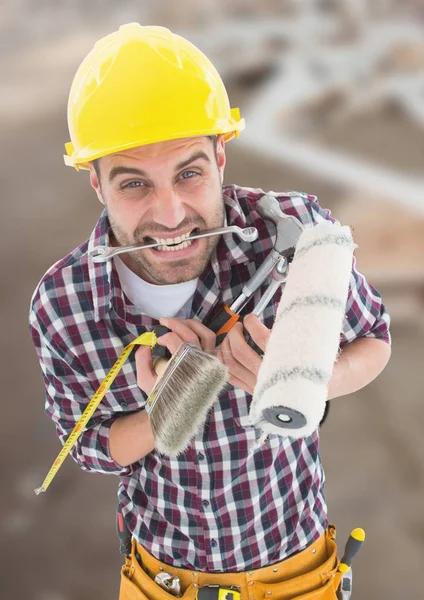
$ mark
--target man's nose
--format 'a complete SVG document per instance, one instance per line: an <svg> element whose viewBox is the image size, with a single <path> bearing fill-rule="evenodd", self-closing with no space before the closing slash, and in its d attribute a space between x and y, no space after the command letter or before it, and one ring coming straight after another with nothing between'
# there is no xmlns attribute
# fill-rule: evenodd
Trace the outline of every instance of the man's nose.
<svg viewBox="0 0 424 600"><path fill-rule="evenodd" d="M170 229L176 228L184 219L186 215L186 211L183 202L173 190L164 190L156 192L156 195L153 210L153 220L157 223L165 226Z"/></svg>

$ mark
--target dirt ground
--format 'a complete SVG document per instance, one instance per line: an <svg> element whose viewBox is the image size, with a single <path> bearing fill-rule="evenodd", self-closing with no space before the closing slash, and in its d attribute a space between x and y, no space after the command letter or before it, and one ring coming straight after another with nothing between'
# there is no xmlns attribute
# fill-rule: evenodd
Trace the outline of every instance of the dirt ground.
<svg viewBox="0 0 424 600"><path fill-rule="evenodd" d="M116 600L121 562L114 525L117 479L84 473L68 458L48 492L36 498L32 490L40 484L60 448L52 424L44 413L44 393L39 366L29 338L27 316L31 294L46 269L89 235L101 208L90 189L86 175L65 168L62 160L63 144L68 138L64 113L47 113L43 116L2 123L2 158L0 169L2 196L2 227L0 260L2 277L1 311L2 333L1 362L3 393L3 417L0 423L0 455L2 483L0 498L0 575L1 597L17 600ZM392 329L393 357L384 374L362 392L332 402L331 414L322 431L322 451L327 478L326 488L330 519L338 525L340 547L344 545L350 529L361 525L367 532L367 540L354 566L354 599L359 600L380 600L421 599L424 591L421 569L424 559L424 520L422 514L424 483L424 451L421 428L424 418L422 368L424 331L416 325L420 304L418 300L407 319L396 319ZM322 205L331 208L336 217L353 214L345 190L337 189L247 153L235 141L228 149L227 182L273 190L298 189L319 195ZM382 280L381 292L394 299L393 285ZM359 218L358 235L368 226ZM377 276L380 268L378 262L372 265ZM424 232L420 220L417 235ZM31 97L20 99L30 105Z"/></svg>

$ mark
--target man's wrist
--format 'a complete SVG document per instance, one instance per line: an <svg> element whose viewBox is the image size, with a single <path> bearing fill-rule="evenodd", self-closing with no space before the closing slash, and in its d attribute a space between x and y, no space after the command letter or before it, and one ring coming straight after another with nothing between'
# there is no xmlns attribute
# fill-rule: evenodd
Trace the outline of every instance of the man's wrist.
<svg viewBox="0 0 424 600"><path fill-rule="evenodd" d="M149 418L145 410L141 410L128 415L124 415L115 420L110 429L109 442L109 447L111 458L118 464L124 467L128 466L140 460L154 449L155 442Z"/></svg>

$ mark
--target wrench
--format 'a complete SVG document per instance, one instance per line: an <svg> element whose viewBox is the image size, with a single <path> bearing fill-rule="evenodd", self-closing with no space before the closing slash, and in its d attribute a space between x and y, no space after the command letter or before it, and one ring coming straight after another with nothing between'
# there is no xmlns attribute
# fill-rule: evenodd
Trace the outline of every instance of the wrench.
<svg viewBox="0 0 424 600"><path fill-rule="evenodd" d="M94 247L88 251L91 256L92 254L93 262L104 262L116 255L123 253L131 252L145 249L158 247L164 245L161 241L148 244L141 244L141 243L129 246L107 247L109 246L98 246ZM223 227L200 231L199 233L187 237L184 241L188 241L203 238L229 233L233 233L243 240L251 242L257 239L258 235L256 228L250 227L243 229L237 226L227 226Z"/></svg>
<svg viewBox="0 0 424 600"><path fill-rule="evenodd" d="M289 260L294 254L296 244L304 228L302 224L297 218L284 214L275 196L264 195L257 204L257 211L264 219L272 221L276 227L276 239L273 248L257 271L243 287L241 293L231 305L223 308L208 326L217 336L216 344L219 345L232 327L239 319L239 314L254 293L282 259L285 259L288 265ZM263 306L262 310L278 287L274 282L274 287L267 291L268 299Z"/></svg>

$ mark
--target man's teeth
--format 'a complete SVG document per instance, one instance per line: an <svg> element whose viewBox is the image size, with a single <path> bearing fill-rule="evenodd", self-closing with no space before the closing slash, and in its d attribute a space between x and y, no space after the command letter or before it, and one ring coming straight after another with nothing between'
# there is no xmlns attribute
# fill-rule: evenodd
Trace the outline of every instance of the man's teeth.
<svg viewBox="0 0 424 600"><path fill-rule="evenodd" d="M173 251L180 250L189 246L193 243L191 240L185 241L192 233L192 231L175 238L170 238L166 239L153 237L152 239L157 242L162 244L161 246L154 248L158 251Z"/></svg>
<svg viewBox="0 0 424 600"><path fill-rule="evenodd" d="M191 231L187 233L175 238L170 238L166 239L153 237L152 239L153 239L159 243L163 243L163 245L172 244L177 244L188 238L191 234L192 232Z"/></svg>
<svg viewBox="0 0 424 600"><path fill-rule="evenodd" d="M160 251L171 252L183 249L191 245L192 245L193 241L189 240L190 241L185 241L179 244L171 246L164 245L156 247L155 249L156 251Z"/></svg>

